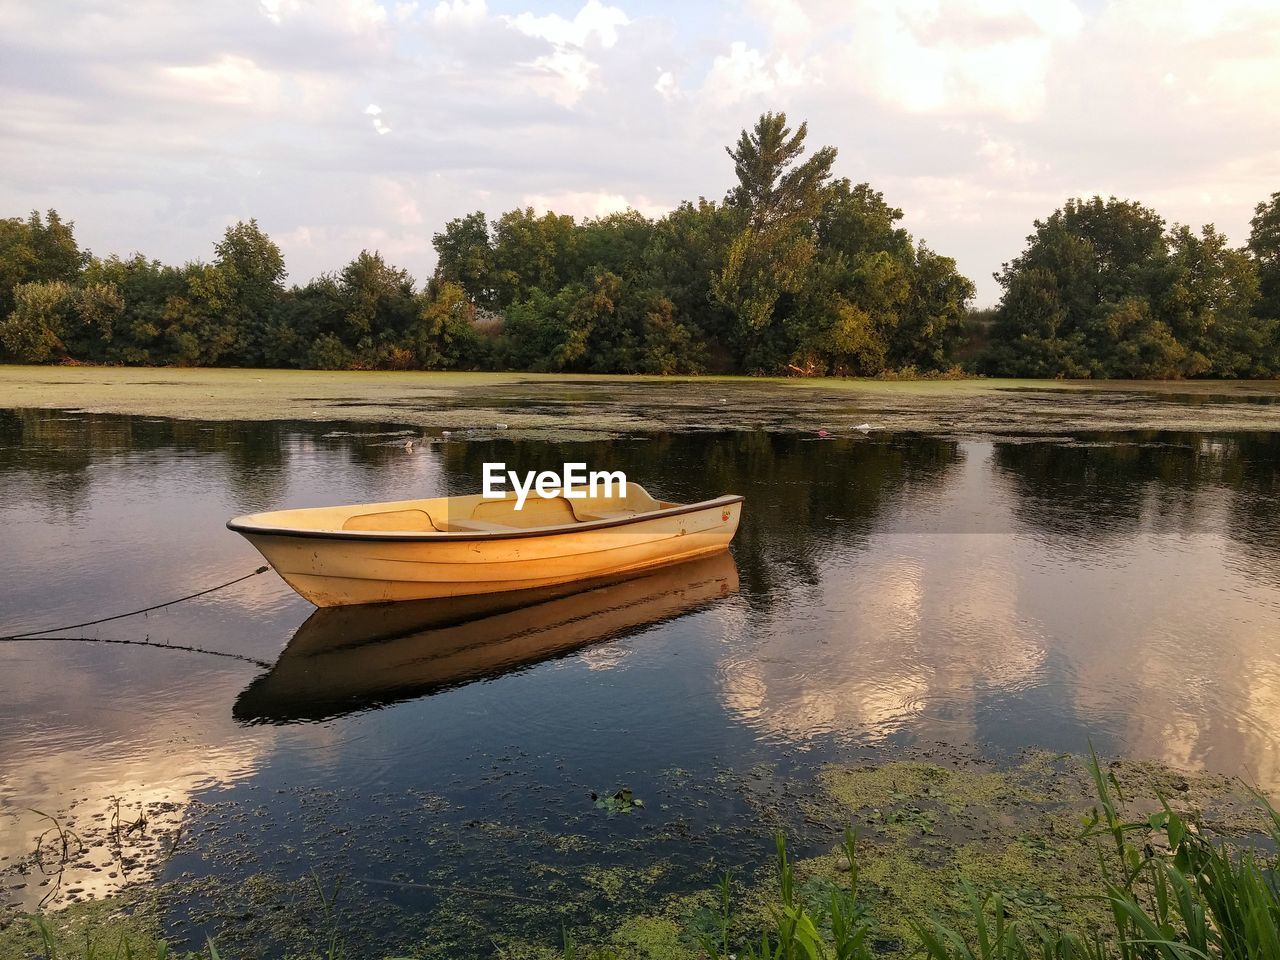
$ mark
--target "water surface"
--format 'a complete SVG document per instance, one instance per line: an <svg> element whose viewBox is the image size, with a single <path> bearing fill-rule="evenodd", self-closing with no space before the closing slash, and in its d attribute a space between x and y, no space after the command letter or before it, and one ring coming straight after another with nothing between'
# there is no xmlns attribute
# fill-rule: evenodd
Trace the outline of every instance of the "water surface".
<svg viewBox="0 0 1280 960"><path fill-rule="evenodd" d="M748 499L731 557L689 569L498 604L460 604L318 617L272 574L150 614L0 647L0 905L60 904L153 878L347 877L390 939L423 937L463 910L480 926L512 926L554 942L560 921L521 907L559 890L588 918L605 869L628 869L640 897L709 885L725 865L760 861L779 819L825 761L880 760L943 742L999 757L1029 747L1078 752L1085 748L1244 777L1280 789L1280 482L1280 433L1162 433L1003 437L871 433L832 438L759 431L653 434L571 444L479 436L426 437L407 451L399 424L223 423L11 409L0 413L0 635L41 630L167 600L250 573L261 559L222 523L231 516L270 508L475 492L485 460L523 471L585 460L593 469L621 469L665 500L697 500L733 491ZM50 812L99 843L61 872L31 858L45 822L32 809ZM218 930L227 919L189 905L169 917L180 938ZM610 816L591 800L626 786L646 802L642 812Z"/></svg>

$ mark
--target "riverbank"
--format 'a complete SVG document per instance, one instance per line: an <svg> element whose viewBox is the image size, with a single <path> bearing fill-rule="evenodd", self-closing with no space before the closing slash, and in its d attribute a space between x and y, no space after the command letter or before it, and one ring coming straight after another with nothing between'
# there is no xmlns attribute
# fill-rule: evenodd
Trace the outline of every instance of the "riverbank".
<svg viewBox="0 0 1280 960"><path fill-rule="evenodd" d="M1179 847L1179 829L1167 810L1186 820L1196 836L1244 850L1275 834L1276 826L1260 798L1237 780L1146 763L1113 760L1092 770L1088 758L1028 752L1012 764L996 765L953 751L936 750L907 761L826 765L812 795L761 804L761 868L715 887L718 869L706 863L703 889L660 894L671 878L661 862L630 872L593 870L575 894L564 881L571 868L530 862L545 878L542 897L516 896L497 890L444 890L434 912L426 917L372 905L371 889L351 878L310 876L289 879L259 874L235 884L181 878L154 885L135 885L112 897L48 914L11 914L0 928L1 957L56 956L118 955L126 942L135 957L156 957L166 947L165 918L184 912L217 943L221 957L294 956L494 956L547 959L566 955L562 936L578 945L579 955L645 960L691 960L759 941L760 931L774 930L786 900L808 912L822 938L832 939L831 904L857 890L849 903L875 955L904 958L920 952L923 930L937 923L965 938L974 935L975 905L997 899L1005 919L1028 935L1114 937L1114 916L1105 897L1117 856L1112 826L1125 823L1125 842L1159 870ZM793 847L789 895L770 859L769 827L808 837ZM502 895L511 898L509 929L495 929L473 913L476 902ZM852 862L842 838L847 830L858 839Z"/></svg>
<svg viewBox="0 0 1280 960"><path fill-rule="evenodd" d="M517 374L92 367L0 366L0 405L212 420L274 420L392 422L418 427L426 433L445 431L504 432L511 436L544 439L600 438L636 432L729 429L852 432L864 424L875 430L999 435L1066 434L1092 430L1274 431L1280 423L1280 381L1050 381L989 379L898 381L830 379L683 378Z"/></svg>

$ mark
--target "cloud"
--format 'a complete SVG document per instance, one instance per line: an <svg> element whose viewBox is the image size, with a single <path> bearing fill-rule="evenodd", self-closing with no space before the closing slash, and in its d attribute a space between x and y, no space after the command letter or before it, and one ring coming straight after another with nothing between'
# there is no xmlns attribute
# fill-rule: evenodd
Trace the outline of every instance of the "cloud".
<svg viewBox="0 0 1280 960"><path fill-rule="evenodd" d="M364 114L370 116L373 128L380 136L390 132L391 128L381 117L382 112L382 108L376 104L371 103L363 110Z"/></svg>
<svg viewBox="0 0 1280 960"><path fill-rule="evenodd" d="M603 4L596 0L588 0L571 21L556 14L538 16L526 11L514 17L505 18L512 27L524 34L546 40L558 48L573 47L584 48L593 41L605 48L613 47L618 41L620 28L632 22L621 9Z"/></svg>
<svg viewBox="0 0 1280 960"><path fill-rule="evenodd" d="M1047 96L1046 80L1058 45L1076 36L1083 24L1083 16L1070 0L977 0L965 4L918 0L896 3L861 0L855 4L856 21L842 61L849 65L848 78L877 99L912 112L991 114L1024 121L1041 113Z"/></svg>
<svg viewBox="0 0 1280 960"><path fill-rule="evenodd" d="M603 217L613 213L635 210L649 217L658 217L668 212L670 207L654 202L643 195L629 199L621 194L604 191L563 191L552 194L531 194L524 197L521 205L532 207L539 212L551 211L562 214L569 214L580 219Z"/></svg>
<svg viewBox="0 0 1280 960"><path fill-rule="evenodd" d="M805 64L795 64L785 55L771 58L742 41L733 41L727 53L715 57L703 88L704 95L716 106L730 106L745 100L774 96L787 89L802 86L810 77Z"/></svg>
<svg viewBox="0 0 1280 960"><path fill-rule="evenodd" d="M262 68L246 57L233 55L225 55L213 62L199 65L166 67L160 71L160 81L165 84L170 96L189 101L206 102L269 109L278 101L281 90L281 79L271 72Z"/></svg>
<svg viewBox="0 0 1280 960"><path fill-rule="evenodd" d="M454 25L473 26L482 22L487 18L488 12L485 0L441 0L432 11L432 22L439 27Z"/></svg>
<svg viewBox="0 0 1280 960"><path fill-rule="evenodd" d="M432 266L431 234L448 219L482 208L492 216L530 201L587 217L631 206L657 214L685 199L723 196L734 176L723 149L764 110L785 109L794 125L808 119L810 144L839 147L836 174L871 183L905 211L911 232L956 260L978 284L982 303L999 295L990 273L1020 250L1032 223L1078 192L1112 193L1148 202L1171 220L1214 222L1237 243L1245 239L1253 205L1279 187L1280 129L1261 105L1280 96L1280 8L1271 0L762 0L662 8L623 0L576 0L549 13L530 4L476 0L256 0L252 3L163 5L151 0L68 0L59 4L0 4L0 119L9 149L0 153L0 216L53 206L77 222L77 235L97 253L142 251L172 262L208 257L228 218L254 216L284 247L293 280L335 269L372 244L421 276Z"/></svg>
<svg viewBox="0 0 1280 960"><path fill-rule="evenodd" d="M298 0L260 0L260 10L265 17L275 24L280 24L287 15L298 12L299 6Z"/></svg>
<svg viewBox="0 0 1280 960"><path fill-rule="evenodd" d="M663 99L669 102L683 98L683 94L672 72L668 71L660 71L659 76L653 87Z"/></svg>
<svg viewBox="0 0 1280 960"><path fill-rule="evenodd" d="M469 82L478 82L497 87L503 96L517 96L528 91L550 100L567 109L575 107L596 84L600 72L599 55L618 44L622 29L632 22L622 9L593 0L587 0L571 19L555 14L524 12L513 15L491 13L484 0L441 0L432 13L431 23L438 36L457 42L450 49L455 56L461 53L467 62L458 65L468 71ZM501 65L490 62L499 51L516 54L515 60ZM469 71L481 61L489 68L478 77Z"/></svg>
<svg viewBox="0 0 1280 960"><path fill-rule="evenodd" d="M425 222L425 218L414 195L414 190L404 182L392 178L380 176L375 179L374 185L379 211L384 219L388 220L401 227L421 227Z"/></svg>
<svg viewBox="0 0 1280 960"><path fill-rule="evenodd" d="M1025 180L1037 174L1042 168L1042 164L1028 156L1022 145L1011 141L992 138L984 136L977 149L978 155L987 161L989 169L994 173L1003 177Z"/></svg>
<svg viewBox="0 0 1280 960"><path fill-rule="evenodd" d="M515 30L524 35L546 41L551 45L551 51L535 58L528 65L536 72L533 81L535 88L564 107L573 107L590 89L598 70L597 63L586 55L588 47L611 48L618 43L619 29L632 22L620 8L605 5L596 0L588 0L571 21L556 14L537 16L528 12L502 19Z"/></svg>

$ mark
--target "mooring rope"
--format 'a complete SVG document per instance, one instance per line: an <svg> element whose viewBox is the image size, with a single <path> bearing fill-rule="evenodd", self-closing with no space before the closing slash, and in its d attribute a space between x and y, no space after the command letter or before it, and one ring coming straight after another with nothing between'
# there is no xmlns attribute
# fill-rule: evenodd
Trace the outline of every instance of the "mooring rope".
<svg viewBox="0 0 1280 960"><path fill-rule="evenodd" d="M212 587L172 600L128 612L88 621L34 631L29 631L11 635L0 636L0 641L9 641L38 639L47 634L63 632L117 620L149 612L203 596L229 587L266 572L270 568L264 565L252 572L219 585ZM144 641L116 641L141 643ZM57 638L61 639L76 639L74 638Z"/></svg>
<svg viewBox="0 0 1280 960"><path fill-rule="evenodd" d="M195 653L237 660L266 669L272 667L271 663L244 655L187 645L164 643L157 641L129 639L111 639L91 637L39 636L0 637L0 642L72 642L114 644L144 646L169 650Z"/></svg>

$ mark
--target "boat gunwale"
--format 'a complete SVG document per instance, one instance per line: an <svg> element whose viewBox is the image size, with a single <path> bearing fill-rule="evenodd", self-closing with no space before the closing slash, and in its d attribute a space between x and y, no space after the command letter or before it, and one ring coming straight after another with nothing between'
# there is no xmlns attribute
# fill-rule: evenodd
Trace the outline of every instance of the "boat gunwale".
<svg viewBox="0 0 1280 960"><path fill-rule="evenodd" d="M700 512L711 508L744 502L745 496L729 494L710 500L649 511L628 517L599 519L573 523L495 531L375 531L329 530L268 526L245 522L249 515L227 521L226 528L244 535L250 534L326 540L387 542L425 542L490 541L553 536L587 530L601 529L634 524L651 520Z"/></svg>

